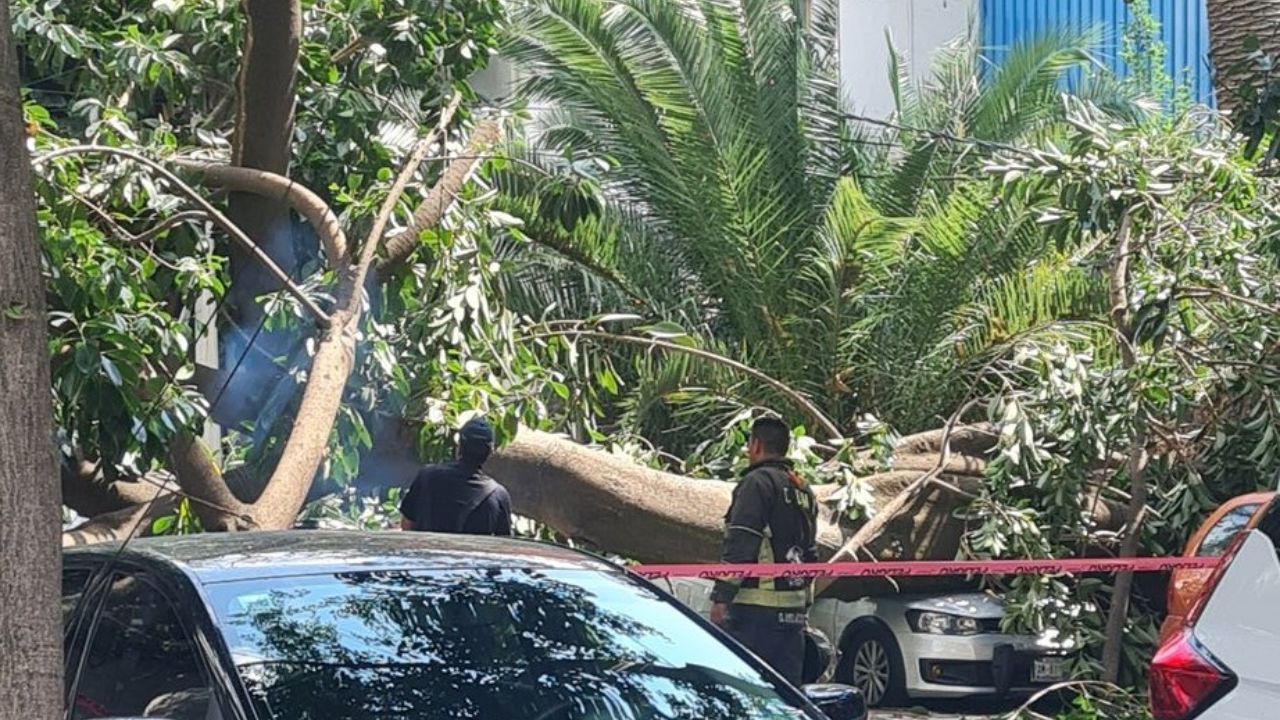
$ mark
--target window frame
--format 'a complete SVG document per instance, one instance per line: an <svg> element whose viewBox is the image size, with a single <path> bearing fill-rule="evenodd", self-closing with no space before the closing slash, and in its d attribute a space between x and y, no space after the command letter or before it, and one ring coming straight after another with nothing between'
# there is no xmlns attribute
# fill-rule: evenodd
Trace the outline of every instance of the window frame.
<svg viewBox="0 0 1280 720"><path fill-rule="evenodd" d="M80 616L76 622L79 635L74 646L74 653L68 652L66 671L70 680L64 704L64 720L72 720L76 695L86 670L85 664L105 610L111 584L117 577L134 577L157 593L173 613L182 635L195 655L197 665L208 685L222 720L246 720L240 702L229 702L224 673L220 672L210 653L211 646L204 625L208 618L193 618L193 614L204 615L205 606L199 595L190 589L188 580L184 592L175 588L172 580L148 567L125 561L105 563L97 562L97 571L77 609Z"/></svg>

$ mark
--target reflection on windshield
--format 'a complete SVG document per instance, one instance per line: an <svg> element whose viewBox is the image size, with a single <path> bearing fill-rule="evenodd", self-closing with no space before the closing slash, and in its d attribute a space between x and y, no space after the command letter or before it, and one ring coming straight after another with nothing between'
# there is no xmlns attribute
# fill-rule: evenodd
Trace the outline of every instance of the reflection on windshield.
<svg viewBox="0 0 1280 720"><path fill-rule="evenodd" d="M211 597L229 648L262 715L280 720L365 720L382 717L559 720L644 720L664 718L704 718L708 720L776 720L809 717L768 680L695 623L653 593L622 578L592 571L493 570L489 571L373 572L230 583L212 586Z"/></svg>

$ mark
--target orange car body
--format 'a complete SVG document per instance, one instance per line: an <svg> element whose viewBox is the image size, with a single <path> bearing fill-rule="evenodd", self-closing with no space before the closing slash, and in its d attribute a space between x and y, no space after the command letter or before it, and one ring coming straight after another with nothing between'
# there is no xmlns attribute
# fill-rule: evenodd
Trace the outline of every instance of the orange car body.
<svg viewBox="0 0 1280 720"><path fill-rule="evenodd" d="M1275 496L1275 492L1262 492L1238 496L1224 503L1209 516L1193 536L1189 539L1183 552L1183 557L1216 557L1222 555L1235 537L1242 531L1255 527L1264 509ZM1205 584L1212 575L1213 569L1179 569L1172 571L1168 592L1167 615L1161 627L1160 638L1161 642L1184 624L1186 616L1203 590Z"/></svg>

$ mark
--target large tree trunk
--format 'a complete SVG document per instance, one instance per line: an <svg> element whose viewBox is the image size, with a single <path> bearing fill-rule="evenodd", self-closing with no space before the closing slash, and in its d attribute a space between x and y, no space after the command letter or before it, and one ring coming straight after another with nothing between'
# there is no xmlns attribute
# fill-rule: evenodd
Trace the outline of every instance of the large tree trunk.
<svg viewBox="0 0 1280 720"><path fill-rule="evenodd" d="M19 104L16 52L12 41L7 0L0 0L0 186L5 194L0 199L0 471L0 714L7 717L53 720L63 717L60 597L61 558L58 539L61 506L55 458L44 291L26 137Z"/></svg>
<svg viewBox="0 0 1280 720"><path fill-rule="evenodd" d="M1263 51L1275 59L1280 59L1280 34L1276 30L1280 25L1280 0L1208 0L1207 9L1210 33L1211 55L1210 59L1214 72L1215 93L1220 108L1240 112L1239 101L1236 89L1245 78L1259 79L1261 75L1252 59L1253 51L1249 50L1246 41L1255 37Z"/></svg>
<svg viewBox="0 0 1280 720"><path fill-rule="evenodd" d="M243 0L243 7L247 21L237 92L237 113L233 141L232 165L262 170L283 176L287 175L291 156L295 95L294 86L302 29L300 0ZM288 270L294 267L293 234L289 206L280 199L247 192L233 192L229 199L228 216L278 264ZM230 301L238 323L252 327L261 316L262 310L255 298L279 289L280 283L246 252L234 246L229 253L231 276ZM330 264L339 262L338 258L328 257Z"/></svg>
<svg viewBox="0 0 1280 720"><path fill-rule="evenodd" d="M516 513L538 519L568 537L641 562L713 562L719 558L723 524L733 486L727 482L691 479L643 467L624 457L586 448L569 440L535 431L524 430L486 464L486 471L508 488ZM923 450L931 454L906 453L897 458L895 470L866 478L876 509L893 506L893 515L875 531L858 538L856 549L858 559L953 559L957 554L964 526L953 516L968 500L950 488L972 493L980 479L984 462L977 456L955 457L941 476L947 484L924 488L894 505L900 494L939 462L936 450L929 452L926 436L909 438L906 447ZM863 524L838 517L826 504L838 486L815 486L815 491L823 505L818 547L822 558L830 558L861 530ZM834 584L827 593L839 597L858 597L891 588L891 582L875 579L847 579ZM955 578L900 580L899 588L917 590L957 586ZM965 429L965 437L972 439L975 434Z"/></svg>

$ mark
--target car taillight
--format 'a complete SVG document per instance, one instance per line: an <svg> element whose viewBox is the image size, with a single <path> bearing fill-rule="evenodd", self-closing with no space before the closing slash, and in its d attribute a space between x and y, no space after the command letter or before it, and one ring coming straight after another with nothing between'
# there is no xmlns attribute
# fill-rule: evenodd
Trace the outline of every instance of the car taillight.
<svg viewBox="0 0 1280 720"><path fill-rule="evenodd" d="M1151 665L1149 679L1150 702L1155 720L1191 720L1233 688L1237 678L1196 640L1193 628L1227 569L1237 554L1247 535L1247 531L1238 534L1232 541L1187 613L1184 626L1165 641L1155 654Z"/></svg>
<svg viewBox="0 0 1280 720"><path fill-rule="evenodd" d="M1192 631L1188 628L1171 637L1157 652L1152 662L1149 679L1150 702L1154 720L1191 720L1232 688L1237 680L1213 656L1196 641Z"/></svg>

